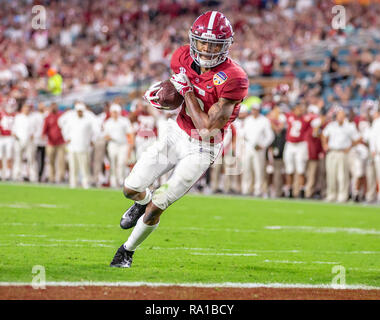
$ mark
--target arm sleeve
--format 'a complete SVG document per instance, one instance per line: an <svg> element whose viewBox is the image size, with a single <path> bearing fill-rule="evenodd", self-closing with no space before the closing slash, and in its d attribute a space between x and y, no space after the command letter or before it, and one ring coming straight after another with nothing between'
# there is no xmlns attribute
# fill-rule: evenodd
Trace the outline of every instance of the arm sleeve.
<svg viewBox="0 0 380 320"><path fill-rule="evenodd" d="M240 77L240 78L231 79L231 80L226 82L221 91L220 97L225 98L225 99L241 101L247 96L248 92L248 87L249 85L248 78L244 78Z"/></svg>

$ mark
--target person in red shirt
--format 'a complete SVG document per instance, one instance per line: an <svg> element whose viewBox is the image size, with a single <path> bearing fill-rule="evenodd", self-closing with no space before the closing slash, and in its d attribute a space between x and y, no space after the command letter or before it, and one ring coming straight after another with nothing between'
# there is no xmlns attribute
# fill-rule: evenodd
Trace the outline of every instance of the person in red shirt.
<svg viewBox="0 0 380 320"><path fill-rule="evenodd" d="M55 102L50 105L50 110L47 116L44 121L43 131L43 135L47 136L48 141L47 145L46 150L48 161L48 175L50 184L56 182L56 172L58 176L57 182L61 182L64 180L65 168L65 142L62 135L61 129L58 125L58 120L62 113L58 111L58 106ZM56 166L56 161L57 163L57 169Z"/></svg>
<svg viewBox="0 0 380 320"><path fill-rule="evenodd" d="M292 188L294 180L294 175L298 175L298 188L300 197L303 198L305 194L304 188L305 184L305 174L308 157L308 146L305 138L307 131L310 127L310 123L313 119L313 117L309 115L305 115L305 107L303 103L297 103L289 114L286 114L287 122L286 142L284 149L284 161L286 177L285 196L289 197L293 197L293 190Z"/></svg>
<svg viewBox="0 0 380 320"><path fill-rule="evenodd" d="M247 94L249 83L247 75L243 69L228 57L228 52L233 40L233 32L230 22L221 12L209 11L197 18L189 31L190 44L179 48L172 54L171 67L173 74L170 81L178 92L185 98L175 122L168 119L167 136L157 141L143 153L124 183L124 195L135 202L122 216L120 226L124 229L134 228L128 239L117 251L110 265L112 267L130 267L132 263L132 256L137 247L157 228L162 213L173 203L187 193L198 180L210 167L222 151L224 134L239 114L240 104ZM153 106L160 109L157 95L160 85L155 83L145 94L145 98ZM167 182L152 193L149 188L158 178L173 168L173 173Z"/></svg>
<svg viewBox="0 0 380 320"><path fill-rule="evenodd" d="M266 48L260 55L258 59L261 66L261 75L264 76L271 76L274 64L275 58L274 54L271 52L269 48Z"/></svg>
<svg viewBox="0 0 380 320"><path fill-rule="evenodd" d="M321 199L323 197L326 184L325 177L325 167L324 163L325 157L325 153L322 146L321 139L321 135L322 131L326 125L326 119L325 115L321 115L317 118L315 114L310 114L310 116L314 118L311 123L311 125L307 131L305 135L306 140L308 145L308 162L306 172L306 176L305 197L310 198L318 192Z"/></svg>

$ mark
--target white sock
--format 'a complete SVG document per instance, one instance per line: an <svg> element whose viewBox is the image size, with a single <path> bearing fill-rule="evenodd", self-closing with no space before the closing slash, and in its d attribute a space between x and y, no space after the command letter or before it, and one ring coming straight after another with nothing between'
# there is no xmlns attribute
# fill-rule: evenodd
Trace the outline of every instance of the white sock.
<svg viewBox="0 0 380 320"><path fill-rule="evenodd" d="M143 222L143 219L144 215L139 218L139 219L128 239L124 244L124 248L129 251L135 251L136 249L148 236L151 233L158 227L159 223L155 225L148 225Z"/></svg>
<svg viewBox="0 0 380 320"><path fill-rule="evenodd" d="M144 199L136 201L135 202L141 205L145 205L149 203L151 201L152 197L152 193L149 188L146 188L146 194L144 198Z"/></svg>

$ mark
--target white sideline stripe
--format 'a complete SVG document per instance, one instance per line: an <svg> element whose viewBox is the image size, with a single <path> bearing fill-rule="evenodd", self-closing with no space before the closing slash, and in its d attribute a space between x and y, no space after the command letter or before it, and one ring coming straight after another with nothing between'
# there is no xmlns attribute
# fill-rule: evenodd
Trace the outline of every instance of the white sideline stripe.
<svg viewBox="0 0 380 320"><path fill-rule="evenodd" d="M32 209L40 207L41 208L63 208L63 206L59 206L54 204L33 203L2 203L4 204L0 204L0 207L14 208L27 209Z"/></svg>
<svg viewBox="0 0 380 320"><path fill-rule="evenodd" d="M92 227L98 228L118 228L120 227L116 224L112 225L90 224L50 224L30 223L19 223L16 222L12 223L0 223L0 225L9 226L27 226L54 227L81 227L94 228Z"/></svg>
<svg viewBox="0 0 380 320"><path fill-rule="evenodd" d="M82 239L74 239L70 240L60 239L47 239L47 241L54 242L95 242L95 243L99 242L100 243L105 242L112 243L116 241L111 240L100 240Z"/></svg>
<svg viewBox="0 0 380 320"><path fill-rule="evenodd" d="M193 255L216 256L258 256L258 254L252 253L207 253L193 252L189 254Z"/></svg>
<svg viewBox="0 0 380 320"><path fill-rule="evenodd" d="M321 261L312 261L308 262L304 261L298 261L280 260L269 260L267 259L263 261L267 263L276 263L293 264L328 264L335 265L339 264L339 262L335 262ZM361 268L360 270L362 270Z"/></svg>
<svg viewBox="0 0 380 320"><path fill-rule="evenodd" d="M320 233L331 233L344 232L352 234L361 234L365 235L369 234L376 235L380 235L380 231L379 230L371 229L349 228L333 227L323 227L303 226L266 226L265 229L270 230L287 230L304 231Z"/></svg>
<svg viewBox="0 0 380 320"><path fill-rule="evenodd" d="M27 243L9 244L1 244L0 242L0 246L10 246L29 247L62 247L63 245L58 243L44 244L31 244ZM87 245L75 244L71 244L71 243L68 245L64 245L67 247L79 247L83 248L87 247L105 247L114 248L116 247L112 245L108 245L100 243L91 244Z"/></svg>
<svg viewBox="0 0 380 320"><path fill-rule="evenodd" d="M48 236L46 235L34 235L18 234L9 234L9 236L16 237L33 237L44 238Z"/></svg>
<svg viewBox="0 0 380 320"><path fill-rule="evenodd" d="M298 283L294 284L280 283L237 283L233 282L213 283L166 283L144 282L90 282L85 281L81 282L46 282L45 286L68 287L99 286L122 287L137 287L141 286L158 287L165 287L172 286L187 287L210 288L220 287L227 288L305 288L328 289L332 289L345 290L349 289L354 290L380 290L380 287L370 286L358 284L350 285L344 285L316 284L318 285ZM31 286L31 282L0 282L0 286Z"/></svg>
<svg viewBox="0 0 380 320"><path fill-rule="evenodd" d="M299 261L279 260L271 260L265 259L267 260L263 260L263 262L268 263L274 263L295 264L327 264L336 265L340 263L340 262L319 261L309 261L311 262L303 261ZM258 256L258 254L248 253L208 253L192 252L191 255L215 256Z"/></svg>

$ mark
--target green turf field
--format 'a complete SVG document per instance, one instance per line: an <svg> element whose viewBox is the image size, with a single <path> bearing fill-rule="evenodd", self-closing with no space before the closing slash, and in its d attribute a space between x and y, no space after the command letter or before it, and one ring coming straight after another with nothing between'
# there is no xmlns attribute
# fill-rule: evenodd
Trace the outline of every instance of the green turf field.
<svg viewBox="0 0 380 320"><path fill-rule="evenodd" d="M116 250L127 238L131 231L119 229L120 216L132 202L124 198L121 191L96 189L86 190L47 186L19 185L0 183L0 282L29 282L32 278L32 267L37 264L46 267L46 281L131 281L185 283L220 283L224 282L265 283L331 284L333 277L332 268L336 265L342 265L346 271L346 283L380 287L380 208L375 206L339 205L303 201L261 200L239 197L219 197L188 195L175 203L165 212L158 227L135 253L132 269L109 268L109 264Z"/></svg>

